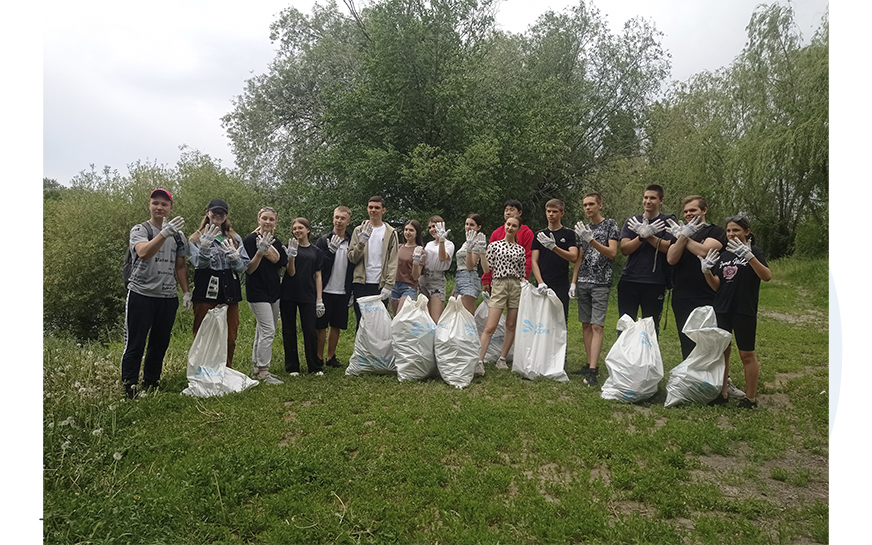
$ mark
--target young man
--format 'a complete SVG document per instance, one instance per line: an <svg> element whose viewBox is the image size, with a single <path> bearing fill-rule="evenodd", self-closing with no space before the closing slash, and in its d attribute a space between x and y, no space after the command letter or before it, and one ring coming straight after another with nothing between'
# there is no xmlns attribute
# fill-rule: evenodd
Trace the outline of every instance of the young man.
<svg viewBox="0 0 872 545"><path fill-rule="evenodd" d="M575 263L578 256L578 250L575 232L562 226L561 220L565 213L565 203L558 199L551 199L545 204L548 227L538 232L531 246L532 254L532 271L537 281L540 292L552 288L563 304L565 321L568 325L569 289L569 263Z"/></svg>
<svg viewBox="0 0 872 545"><path fill-rule="evenodd" d="M699 265L699 257L704 258L712 248L719 251L727 244L726 232L723 227L706 223L707 204L704 198L698 195L690 195L683 200L683 212L687 225L679 224L671 220L667 222L670 231L676 240L669 248L667 254L667 262L673 266L673 284L672 305L680 340L682 356L685 360L696 344L681 331L692 311L699 306L713 305L715 292L707 283Z"/></svg>
<svg viewBox="0 0 872 545"><path fill-rule="evenodd" d="M128 399L138 396L139 372L147 339L148 344L143 367L143 388L150 389L158 387L164 357L168 347L178 305L177 285L182 288L184 309L189 310L192 305L184 256L189 255L188 243L181 230L185 220L179 216L167 221L173 207L172 196L166 189L158 188L151 193L149 203L150 220L135 226L130 230L129 247L135 257L129 281L125 311L124 349L121 362L121 377Z"/></svg>
<svg viewBox="0 0 872 545"><path fill-rule="evenodd" d="M601 213L603 205L602 196L594 191L583 198L583 209L590 223L586 227L581 220L576 225L575 229L581 254L575 262L569 294L570 298L577 298L579 320L583 325L583 339L587 361L587 365L572 373L583 375L585 383L591 386L598 386L598 362L604 338L604 326L613 274L613 265L618 249L618 230L616 222L612 219L605 219Z"/></svg>
<svg viewBox="0 0 872 545"><path fill-rule="evenodd" d="M516 235L517 242L525 248L526 259L525 270L525 279L528 278L532 268L532 252L531 248L534 237L532 230L526 225L522 224L520 229ZM521 218L522 212L522 206L520 201L512 199L507 201L504 206L504 220L508 220L511 217L516 217L523 222ZM494 230L490 238L490 242L494 242L505 239L505 226L503 224ZM481 278L482 285L482 289L490 293L492 274L490 271L483 274Z"/></svg>
<svg viewBox="0 0 872 545"><path fill-rule="evenodd" d="M325 342L327 346L327 367L342 367L335 354L341 331L347 329L349 304L352 294L352 282L354 271L348 260L348 252L351 236L347 231L351 216L351 210L344 206L338 206L333 213L333 229L330 233L319 238L316 245L324 254L324 262L322 272L324 315L316 319L318 357L323 361ZM327 335L328 324L330 328L328 340Z"/></svg>
<svg viewBox="0 0 872 545"><path fill-rule="evenodd" d="M621 230L620 250L627 258L618 287L618 304L619 316L628 315L635 320L640 308L642 317L653 317L656 332L659 336L659 324L662 313L665 291L669 282L669 266L666 260L666 254L670 246L675 239L666 229L666 220L670 219L675 220L675 216L661 214L660 209L664 200L664 192L661 186L654 184L647 186L643 195L643 213L628 219Z"/></svg>
<svg viewBox="0 0 872 545"><path fill-rule="evenodd" d="M386 306L395 282L398 262L398 239L396 230L382 221L386 208L384 199L380 196L373 196L368 200L367 209L369 219L364 221L354 229L349 245L348 260L355 265L351 289L356 300L363 296L380 295ZM355 301L354 308L358 328L361 316L359 305Z"/></svg>

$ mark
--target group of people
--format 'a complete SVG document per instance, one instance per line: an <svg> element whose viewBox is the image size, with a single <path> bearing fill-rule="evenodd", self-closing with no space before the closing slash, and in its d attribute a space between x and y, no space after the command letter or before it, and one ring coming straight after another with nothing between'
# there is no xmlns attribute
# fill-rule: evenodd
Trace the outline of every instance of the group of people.
<svg viewBox="0 0 872 545"><path fill-rule="evenodd" d="M355 300L377 294L396 315L408 298L426 295L430 316L438 323L448 294L445 273L456 258L456 279L453 293L472 314L480 293L487 292L488 313L475 374L484 375L485 353L504 312L506 333L496 369L508 369L506 358L514 340L522 283L533 274L539 291L553 290L563 304L564 318L568 322L569 299L577 299L587 362L577 371L587 385L598 386L598 362L602 348L614 260L619 250L627 257L617 288L618 314L652 318L658 333L666 290L673 286L672 304L684 359L695 345L681 330L695 307L713 305L719 327L733 333L744 369L746 392L736 389L729 378L729 346L725 352L726 367L722 391L712 404L726 403L730 397L740 398L739 407L755 408L759 365L755 354L756 320L760 282L772 279L763 254L755 245L747 217L729 216L724 227L706 223L707 202L697 194L683 199L684 221L660 212L664 199L663 187L650 184L643 193L643 212L626 220L619 232L616 221L602 216L603 197L595 191L584 196L582 204L587 221L578 221L573 229L562 226L565 202L552 198L545 205L547 227L535 233L522 221L522 203L511 199L504 204L504 222L486 239L480 215L469 213L464 224L464 242L456 250L442 217L433 215L426 221L430 240L424 244L423 225L415 219L404 223L401 244L397 230L383 221L387 203L378 195L367 200L367 218L350 233L351 209L340 205L333 211L333 230L310 244L310 222L301 216L292 220L292 237L284 247L274 235L279 216L274 208L264 207L257 214L258 227L244 239L231 228L226 201L212 199L198 228L186 241L183 235L184 219L172 216L172 196L165 188L152 191L149 201L150 220L131 228L129 249L136 256L128 285L122 379L128 397L136 397L140 367L145 352L142 387L157 387L178 304L177 285L183 290L182 305L194 311L194 337L207 312L221 303L228 306L227 366L231 368L238 330L243 273L246 285L245 295L257 323L252 354L252 377L275 385L283 382L271 372L272 346L281 316L286 372L292 377L300 374L296 321L299 314L307 372L322 375L325 366L342 367L335 354L341 331L347 328L350 307L360 324L360 309ZM187 278L186 255L195 269L193 294Z"/></svg>

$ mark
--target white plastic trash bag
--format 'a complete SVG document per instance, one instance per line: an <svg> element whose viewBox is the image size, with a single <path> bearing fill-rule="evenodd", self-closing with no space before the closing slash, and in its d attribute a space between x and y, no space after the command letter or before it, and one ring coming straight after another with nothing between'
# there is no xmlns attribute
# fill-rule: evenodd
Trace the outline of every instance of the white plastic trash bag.
<svg viewBox="0 0 872 545"><path fill-rule="evenodd" d="M438 371L444 381L458 388L467 387L473 379L475 367L478 361L480 349L480 340L473 315L464 308L458 297L451 297L445 307L436 328L435 341L435 352Z"/></svg>
<svg viewBox="0 0 872 545"><path fill-rule="evenodd" d="M601 398L634 403L650 398L657 392L659 381L664 377L662 361L653 320L650 316L636 322L628 315L624 315L618 320L617 329L623 332L610 350L605 360L609 375L601 389Z"/></svg>
<svg viewBox="0 0 872 545"><path fill-rule="evenodd" d="M382 374L396 373L396 369L393 359L391 332L391 320L379 294L356 299L361 311L361 320L355 338L353 353L345 372L346 375Z"/></svg>
<svg viewBox="0 0 872 545"><path fill-rule="evenodd" d="M240 372L226 366L228 334L226 305L220 305L207 312L189 351L187 370L188 386L181 393L197 397L208 397L242 391L258 384L258 381L252 379Z"/></svg>
<svg viewBox="0 0 872 545"><path fill-rule="evenodd" d="M500 356L506 332L506 320L505 316L501 314L498 325L492 336L485 355L484 362L494 362L498 360ZM483 300L476 309L474 317L479 337L480 338L483 333L486 326L489 312L489 304L490 294L482 291ZM507 355L507 360L512 362L514 353L514 346L511 346Z"/></svg>
<svg viewBox="0 0 872 545"><path fill-rule="evenodd" d="M422 380L440 375L436 366L435 346L435 337L436 325L429 314L427 297L419 294L415 300L407 299L400 311L391 322L392 346L399 381L416 380Z"/></svg>
<svg viewBox="0 0 872 545"><path fill-rule="evenodd" d="M530 283L526 282L522 284L514 345L517 350L511 370L531 380L542 377L563 382L569 381L564 369L567 345L567 329L563 313L563 305L553 290L549 289L541 295Z"/></svg>
<svg viewBox="0 0 872 545"><path fill-rule="evenodd" d="M732 338L731 333L717 327L717 321L713 306L703 306L693 310L681 331L695 342L696 346L684 361L672 369L666 386L667 392L665 407L677 405L684 402L706 404L716 398L721 392L725 368L724 353Z"/></svg>

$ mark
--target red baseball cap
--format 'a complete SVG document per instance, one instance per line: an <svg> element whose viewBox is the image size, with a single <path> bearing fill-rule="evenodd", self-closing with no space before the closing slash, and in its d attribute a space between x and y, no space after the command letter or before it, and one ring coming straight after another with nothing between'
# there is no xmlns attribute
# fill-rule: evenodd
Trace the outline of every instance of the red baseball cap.
<svg viewBox="0 0 872 545"><path fill-rule="evenodd" d="M161 194L165 195L172 203L173 199L171 193L167 190L162 188L158 188L154 190L153 190L150 196L150 198L154 198L156 196L162 196L159 194Z"/></svg>

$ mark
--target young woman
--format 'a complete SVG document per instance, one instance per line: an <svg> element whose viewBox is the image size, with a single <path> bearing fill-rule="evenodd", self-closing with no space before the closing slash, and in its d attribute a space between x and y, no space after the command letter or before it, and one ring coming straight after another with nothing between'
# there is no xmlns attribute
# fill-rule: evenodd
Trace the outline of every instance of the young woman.
<svg viewBox="0 0 872 545"><path fill-rule="evenodd" d="M726 230L728 241L725 251L719 254L716 250L711 250L705 258L700 258L702 271L708 284L716 291L714 305L719 328L732 332L744 367L746 397L740 400L739 407L752 409L757 407L756 394L759 375L759 364L755 352L755 343L760 281L770 281L772 276L762 251L755 246L748 219L742 216L727 217ZM722 393L711 404L722 404L728 402L728 382L731 345L724 352L726 365Z"/></svg>
<svg viewBox="0 0 872 545"><path fill-rule="evenodd" d="M391 308L395 316L400 310L407 297L416 298L418 287L418 280L426 261L426 255L423 248L422 225L416 220L410 220L404 225L403 235L406 242L398 247L398 262L396 278L391 294Z"/></svg>
<svg viewBox="0 0 872 545"><path fill-rule="evenodd" d="M456 277L455 294L460 295L462 304L470 313L474 314L477 298L482 289L480 277L476 269L480 259L484 259L484 255L487 245L487 240L481 231L482 219L478 214L472 213L467 216L465 223L466 242L456 251L457 268Z"/></svg>
<svg viewBox="0 0 872 545"><path fill-rule="evenodd" d="M282 334L285 353L285 370L292 376L298 376L300 371L300 363L298 354L296 317L298 309L303 337L307 371L319 375L323 375L323 362L317 357L317 340L316 317L323 315L325 311L322 299L322 286L321 271L323 264L323 256L320 249L309 243L310 222L302 217L294 219L292 226L293 237L289 241L286 250L288 257L286 272L281 286L280 312L282 323Z"/></svg>
<svg viewBox="0 0 872 545"><path fill-rule="evenodd" d="M444 220L439 216L432 216L428 221L429 234L435 239L429 242L424 248L427 263L419 280L419 291L428 298L428 309L433 320L438 323L443 309L446 295L446 288L445 271L450 267L455 245L447 239L447 235L451 230L445 231Z"/></svg>
<svg viewBox="0 0 872 545"><path fill-rule="evenodd" d="M252 256L246 272L246 297L257 322L252 354L253 369L251 376L258 380L263 380L269 384L280 384L284 383L269 371L272 353L272 347L278 321L281 290L280 270L287 265L288 258L279 241L273 237L277 221L277 211L269 207L263 207L258 213L257 218L258 228L244 239L243 245L248 255Z"/></svg>
<svg viewBox="0 0 872 545"><path fill-rule="evenodd" d="M505 223L505 239L493 242L488 246L482 264L484 272L492 271L491 295L487 323L481 337L480 361L476 367L476 374L484 374L483 361L493 334L497 327L503 310L506 309L506 333L502 348L501 355L496 364L496 369L508 369L506 357L514 339L521 289L521 282L525 277L526 249L517 242L517 233L521 227L520 219L514 216L508 218Z"/></svg>
<svg viewBox="0 0 872 545"><path fill-rule="evenodd" d="M239 302L242 298L240 276L248 268L250 261L239 235L232 230L228 215L228 204L220 199L213 199L209 204L199 229L189 237L190 249L190 260L194 268L194 290L192 296L194 314L193 331L194 337L208 311L220 304L226 304L228 308L227 316L228 332L227 367L231 368L237 337L239 321Z"/></svg>

